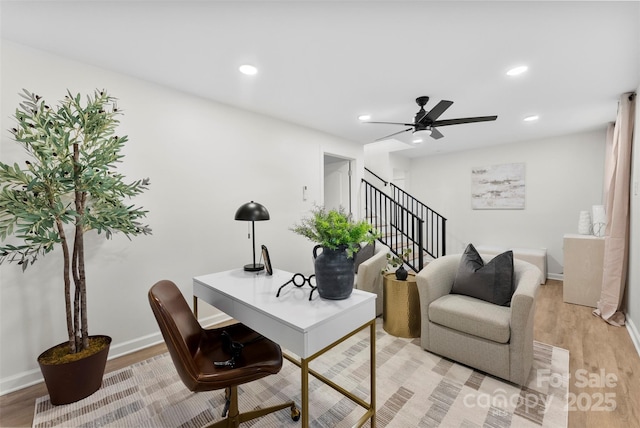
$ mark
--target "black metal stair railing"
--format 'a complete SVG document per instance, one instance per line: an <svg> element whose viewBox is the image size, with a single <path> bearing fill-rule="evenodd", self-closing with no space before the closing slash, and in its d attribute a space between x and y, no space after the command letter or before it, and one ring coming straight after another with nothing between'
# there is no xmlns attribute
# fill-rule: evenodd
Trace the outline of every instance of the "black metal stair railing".
<svg viewBox="0 0 640 428"><path fill-rule="evenodd" d="M414 271L419 272L424 266L423 233L424 221L414 214L394 201L391 197L374 186L369 182L363 179L364 187L365 217L381 235L379 239L396 254L400 254L409 247L414 258L405 263Z"/></svg>
<svg viewBox="0 0 640 428"><path fill-rule="evenodd" d="M446 254L446 219L441 215L408 193L393 184L386 181L369 169L364 169L386 186L390 185L391 196L363 178L365 215L372 224L382 235L380 240L390 248L396 255L401 254L407 248L411 249L412 259L406 264L418 273L424 266L426 258L437 258Z"/></svg>
<svg viewBox="0 0 640 428"><path fill-rule="evenodd" d="M374 172L368 168L364 167L365 171L369 173L378 180L384 184L384 186L386 186L390 183L389 182L385 180Z"/></svg>
<svg viewBox="0 0 640 428"><path fill-rule="evenodd" d="M446 254L446 218L441 215L405 191L391 183L390 184L393 200L426 222L425 227L426 234L425 241L425 251L434 258L436 258Z"/></svg>

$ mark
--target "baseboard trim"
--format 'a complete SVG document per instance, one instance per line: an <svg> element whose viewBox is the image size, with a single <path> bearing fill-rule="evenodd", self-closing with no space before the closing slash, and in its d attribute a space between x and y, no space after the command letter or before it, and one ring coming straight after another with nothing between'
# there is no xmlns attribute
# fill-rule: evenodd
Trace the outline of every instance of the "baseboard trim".
<svg viewBox="0 0 640 428"><path fill-rule="evenodd" d="M548 273L547 276L548 279L558 280L563 281L563 274L561 273Z"/></svg>
<svg viewBox="0 0 640 428"><path fill-rule="evenodd" d="M162 334L159 332L125 342L112 345L109 352L108 360L110 360L127 355L163 342ZM11 393L30 386L43 382L41 371L37 368L0 379L0 396ZM201 324L206 327L229 320L229 316L223 313L219 313L199 320Z"/></svg>
<svg viewBox="0 0 640 428"><path fill-rule="evenodd" d="M628 317L627 317L625 321L626 326L629 334L636 350L639 356L640 356L640 333L638 329L634 323L633 320Z"/></svg>

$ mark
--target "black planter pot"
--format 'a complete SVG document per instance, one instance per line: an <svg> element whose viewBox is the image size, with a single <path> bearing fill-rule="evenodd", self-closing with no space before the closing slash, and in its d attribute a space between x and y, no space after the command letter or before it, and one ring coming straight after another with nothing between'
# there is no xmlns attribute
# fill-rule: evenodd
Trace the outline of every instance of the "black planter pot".
<svg viewBox="0 0 640 428"><path fill-rule="evenodd" d="M108 342L107 346L98 352L87 357L79 360L61 364L44 364L40 361L42 356L51 350L44 351L38 358L38 362L50 397L51 404L58 405L73 403L89 396L98 390L101 386L111 341L112 339L107 336L92 336L89 338L102 337L106 338ZM67 344L65 342L50 349Z"/></svg>
<svg viewBox="0 0 640 428"><path fill-rule="evenodd" d="M334 300L340 300L348 298L353 291L354 283L354 258L347 258L346 247L333 250L318 245L313 249L314 259L316 284L319 295L323 298ZM317 250L322 247L322 252L318 255Z"/></svg>
<svg viewBox="0 0 640 428"><path fill-rule="evenodd" d="M408 271L403 267L405 266L400 266L395 272L396 279L403 281L407 279L408 275Z"/></svg>

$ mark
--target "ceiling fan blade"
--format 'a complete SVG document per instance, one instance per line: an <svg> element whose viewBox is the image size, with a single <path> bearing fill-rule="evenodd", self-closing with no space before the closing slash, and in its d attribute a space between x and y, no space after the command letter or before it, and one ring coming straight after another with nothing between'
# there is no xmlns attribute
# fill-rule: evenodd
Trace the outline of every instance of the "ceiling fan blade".
<svg viewBox="0 0 640 428"><path fill-rule="evenodd" d="M393 136L409 131L413 129L413 125L412 127L406 129L392 134L386 136L378 139L374 140L375 142L385 140Z"/></svg>
<svg viewBox="0 0 640 428"><path fill-rule="evenodd" d="M388 122L369 121L363 121L362 123L384 124L398 125L409 126L413 127L415 125L412 123L406 123Z"/></svg>
<svg viewBox="0 0 640 428"><path fill-rule="evenodd" d="M445 112L453 103L452 101L442 100L435 107L430 110L424 118L428 119L428 121L433 122Z"/></svg>
<svg viewBox="0 0 640 428"><path fill-rule="evenodd" d="M435 127L438 126L444 126L461 124L478 122L493 121L497 119L497 116L486 116L482 117L476 117L464 118L445 120L435 121L431 126Z"/></svg>
<svg viewBox="0 0 640 428"><path fill-rule="evenodd" d="M439 139L445 136L440 132L440 131L435 128L432 128L431 131L431 138L435 139Z"/></svg>

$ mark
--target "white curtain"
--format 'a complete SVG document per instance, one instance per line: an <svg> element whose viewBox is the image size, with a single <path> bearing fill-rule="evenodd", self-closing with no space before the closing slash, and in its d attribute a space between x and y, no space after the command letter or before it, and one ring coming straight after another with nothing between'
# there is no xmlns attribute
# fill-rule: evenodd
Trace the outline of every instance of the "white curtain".
<svg viewBox="0 0 640 428"><path fill-rule="evenodd" d="M622 326L625 322L625 315L620 310L625 288L628 270L629 240L630 187L631 173L631 159L635 112L635 93L626 93L620 98L616 123L607 131L607 137L605 167L605 187L604 191L607 220L605 235L605 250L603 266L603 276L601 296L596 308L593 313L613 325Z"/></svg>

